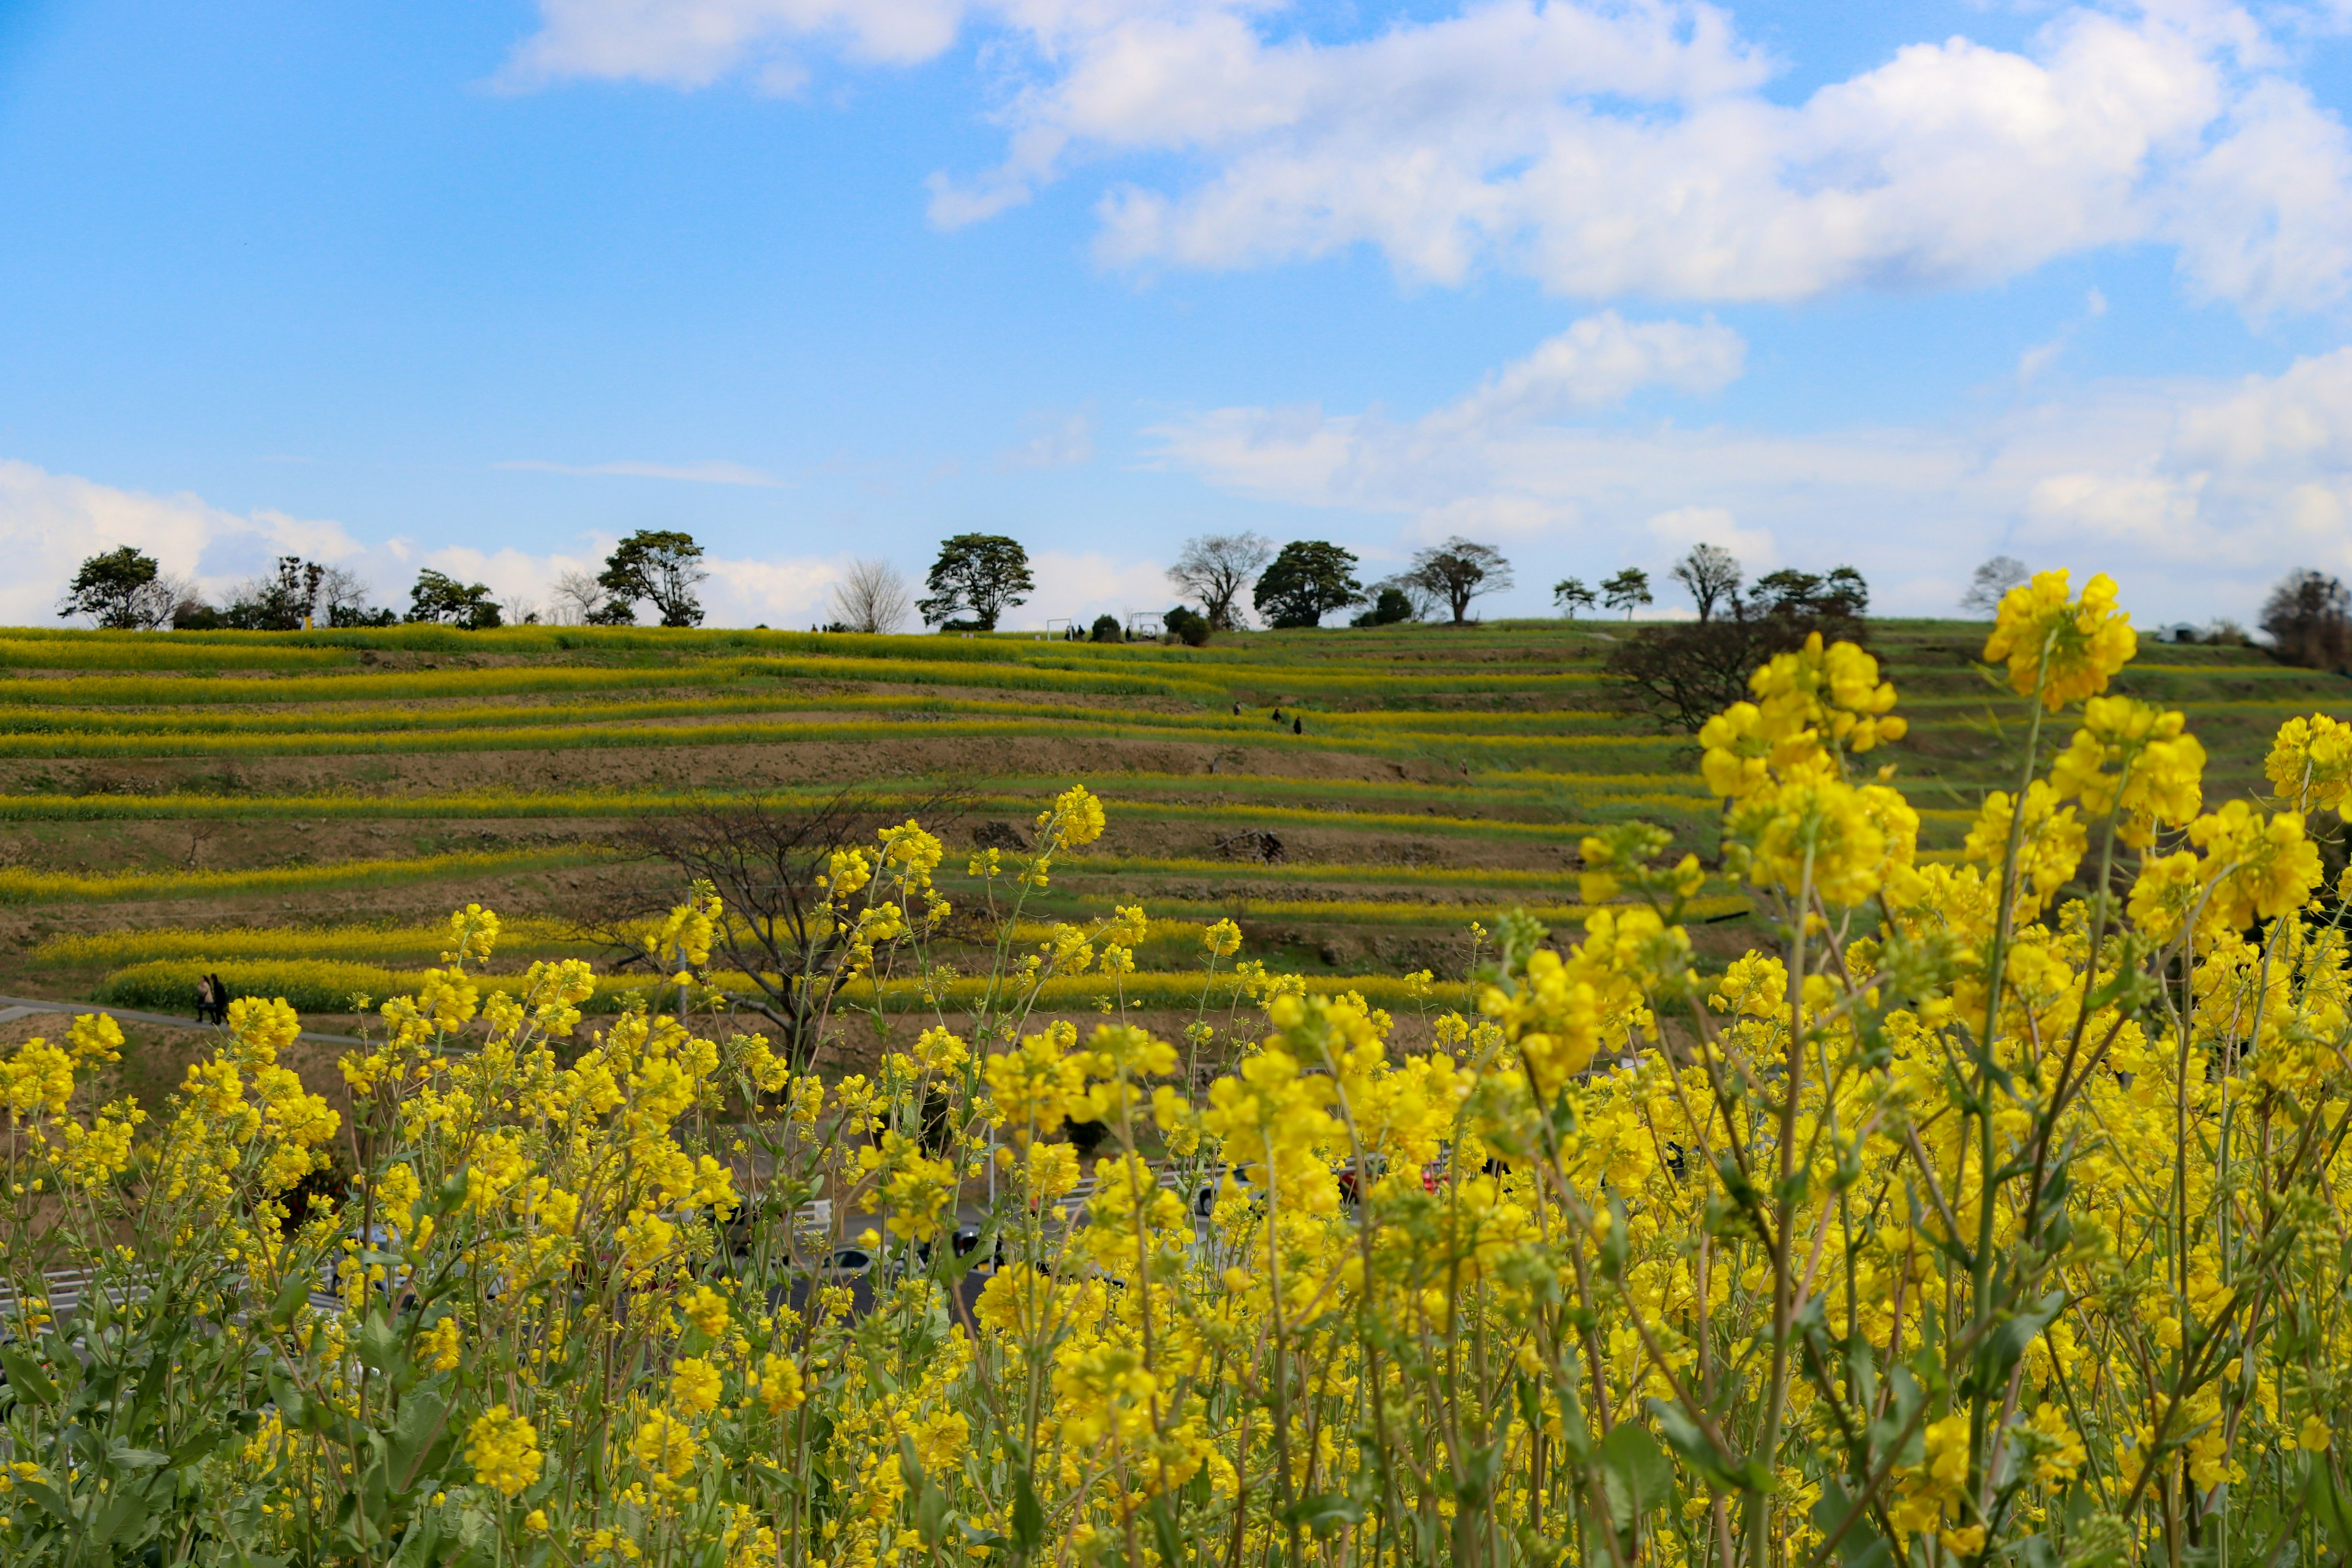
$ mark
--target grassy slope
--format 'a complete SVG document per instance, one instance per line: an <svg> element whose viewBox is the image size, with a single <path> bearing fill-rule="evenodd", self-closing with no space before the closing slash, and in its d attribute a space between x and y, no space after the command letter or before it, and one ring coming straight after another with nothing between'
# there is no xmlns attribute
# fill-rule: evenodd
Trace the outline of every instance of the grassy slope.
<svg viewBox="0 0 2352 1568"><path fill-rule="evenodd" d="M1622 626L1585 622L1244 635L1199 649L1065 644L1019 637L868 638L763 633L402 628L365 632L138 636L24 630L0 634L0 984L87 995L106 969L30 958L43 938L110 929L399 923L474 899L557 921L591 910L617 884L660 875L592 853L632 816L716 795L819 799L847 784L909 801L950 785L970 796L950 844L1024 823L1050 791L1083 776L1109 802L1113 826L1093 865L1074 860L1041 905L1048 914L1105 910L1113 899L1244 918L1250 957L1328 973L1459 970L1468 919L1511 901L1561 907L1574 899L1572 845L1588 825L1642 816L1705 850L1714 818L1689 743L1612 710L1600 668ZM1982 789L2009 781L2023 717L1975 665L1983 628L1957 623L1875 622L1871 633L1915 729L1888 756L1924 816L1930 847L1955 846ZM2270 731L2289 712L2347 709L2343 681L2274 666L2257 650L2148 646L2123 689L2186 708L2212 756L2212 795L2252 790ZM1701 932L1709 952L1739 944L1736 920ZM157 958L191 952L183 935L155 943ZM1257 858L1258 834L1280 840L1280 860Z"/></svg>

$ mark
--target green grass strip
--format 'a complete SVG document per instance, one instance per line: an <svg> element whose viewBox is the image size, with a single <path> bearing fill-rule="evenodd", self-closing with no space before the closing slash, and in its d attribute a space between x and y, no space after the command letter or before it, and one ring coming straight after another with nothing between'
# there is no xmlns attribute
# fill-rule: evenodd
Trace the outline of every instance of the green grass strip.
<svg viewBox="0 0 2352 1568"><path fill-rule="evenodd" d="M406 925L249 926L202 929L167 927L50 936L30 952L32 962L52 968L110 968L158 960L249 961L271 959L313 959L380 964L423 965L436 963L450 942L446 923ZM574 940L570 921L509 917L503 920L496 951L498 958L596 957L612 952L605 944Z"/></svg>
<svg viewBox="0 0 2352 1568"><path fill-rule="evenodd" d="M728 685L752 679L976 686L1127 695L1163 695L1206 700L1223 697L1223 688L1194 681L1132 674L1074 672L1010 664L946 664L929 659L732 658L652 668L515 666L245 679L160 676L114 676L0 681L0 702L17 705L172 707L184 705L409 700L522 694L584 693L669 688L688 689Z"/></svg>
<svg viewBox="0 0 2352 1568"><path fill-rule="evenodd" d="M106 975L92 998L103 1005L192 1013L197 979L216 972L233 996L280 997L302 1013L353 1012L355 995L377 1005L390 996L414 994L426 980L423 971L320 960L221 962L174 959L133 964ZM1237 987L1229 976L1178 972L1138 972L1116 978L1087 974L1053 977L1040 986L1035 1005L1042 1010L1093 1009L1104 999L1123 999L1129 1006L1189 1008L1203 1002L1219 1010L1232 1004ZM1471 987L1443 981L1424 987L1397 975L1331 976L1305 976L1304 988L1315 994L1360 994L1372 1005L1397 1008L1469 1005ZM880 1005L887 1012L925 1012L936 1005L950 1013L976 1005L986 994L986 980L963 978L940 984L929 994L917 981L886 981L881 987ZM646 997L656 1006L675 1005L676 993L669 982L644 975L601 975L587 1012L617 1013L632 997ZM517 989L518 974L496 973L473 977L484 997L498 989ZM876 991L869 982L845 985L839 1005L871 1005ZM722 989L740 990L749 985L741 976L713 976Z"/></svg>
<svg viewBox="0 0 2352 1568"><path fill-rule="evenodd" d="M332 649L257 646L216 646L175 639L149 642L125 642L27 637L12 631L0 640L0 668L185 670L189 669L314 670L354 664L353 655Z"/></svg>
<svg viewBox="0 0 2352 1568"><path fill-rule="evenodd" d="M140 872L98 875L0 868L0 902L56 901L106 901L268 893L425 881L457 876L487 876L590 865L612 859L614 852L598 847L583 845L557 848L456 853L424 857L341 861L317 865L236 870L193 870L156 873Z"/></svg>

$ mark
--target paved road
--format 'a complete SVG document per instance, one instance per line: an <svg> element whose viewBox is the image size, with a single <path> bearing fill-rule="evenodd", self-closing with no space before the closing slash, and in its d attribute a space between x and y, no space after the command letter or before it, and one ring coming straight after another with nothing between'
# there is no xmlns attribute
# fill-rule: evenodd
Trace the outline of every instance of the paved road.
<svg viewBox="0 0 2352 1568"><path fill-rule="evenodd" d="M213 1026L197 1024L194 1017L122 1008L93 1004L0 995L0 1024L39 1014L77 1015L93 1013L108 1015L121 1021L183 1028ZM305 1031L299 1037L305 1040L336 1045L359 1046L367 1043L355 1037Z"/></svg>

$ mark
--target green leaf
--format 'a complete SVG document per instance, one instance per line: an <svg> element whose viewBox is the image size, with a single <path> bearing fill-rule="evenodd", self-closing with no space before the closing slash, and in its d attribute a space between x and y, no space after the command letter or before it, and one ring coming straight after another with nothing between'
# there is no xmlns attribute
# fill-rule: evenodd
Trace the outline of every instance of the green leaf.
<svg viewBox="0 0 2352 1568"><path fill-rule="evenodd" d="M387 1564L387 1568L427 1568L432 1563L439 1543L440 1531L437 1511L426 1510L413 1519L400 1544Z"/></svg>
<svg viewBox="0 0 2352 1568"><path fill-rule="evenodd" d="M1168 1500L1164 1495L1154 1500L1150 1511L1155 1540L1161 1557L1163 1568L1176 1568L1184 1560L1172 1510Z"/></svg>
<svg viewBox="0 0 2352 1568"><path fill-rule="evenodd" d="M404 1361L402 1339L386 1321L381 1310L372 1309L353 1342L353 1347L362 1363L374 1370L390 1373Z"/></svg>
<svg viewBox="0 0 2352 1568"><path fill-rule="evenodd" d="M21 1352L9 1349L0 1348L0 1370L5 1370L9 1384L20 1399L43 1405L52 1405L58 1403L59 1395L56 1385L37 1363Z"/></svg>
<svg viewBox="0 0 2352 1568"><path fill-rule="evenodd" d="M447 1403L437 1392L421 1391L410 1394L403 1401L391 1435L386 1458L392 1491L405 1492L426 1467L422 1463L440 1435L447 1414Z"/></svg>
<svg viewBox="0 0 2352 1568"><path fill-rule="evenodd" d="M1630 1422L1619 1421L1596 1450L1602 1488L1611 1519L1619 1533L1630 1543L1635 1536L1643 1518L1670 1497L1673 1476L1672 1466L1649 1433Z"/></svg>
<svg viewBox="0 0 2352 1568"><path fill-rule="evenodd" d="M1865 1513L1847 1524L1835 1547L1843 1568L1891 1568L1895 1558L1886 1542L1877 1533ZM1854 1502L1843 1482L1833 1478L1826 1482L1811 1512L1811 1522L1824 1540L1844 1521Z"/></svg>
<svg viewBox="0 0 2352 1568"><path fill-rule="evenodd" d="M1743 1460L1717 1450L1692 1418L1675 1403L1654 1397L1649 1401L1650 1410L1668 1445L1696 1471L1719 1489L1736 1490L1751 1489L1743 1471Z"/></svg>
<svg viewBox="0 0 2352 1568"><path fill-rule="evenodd" d="M308 1300L310 1279L301 1273L290 1273L282 1284L268 1313L268 1321L273 1327L282 1328L290 1323L302 1304Z"/></svg>
<svg viewBox="0 0 2352 1568"><path fill-rule="evenodd" d="M1011 1516L1015 1552L1024 1559L1033 1552L1042 1538L1045 1521L1028 1468L1024 1465L1015 1472L1015 1493Z"/></svg>
<svg viewBox="0 0 2352 1568"><path fill-rule="evenodd" d="M1297 1500L1281 1512L1284 1522L1305 1528L1319 1541L1338 1533L1344 1525L1360 1523L1365 1516L1363 1508L1349 1495L1339 1493L1316 1493Z"/></svg>
<svg viewBox="0 0 2352 1568"><path fill-rule="evenodd" d="M2019 1313L1995 1328L1979 1349L1977 1358L1977 1387L1987 1391L2005 1388L2011 1370L2064 1307L2067 1293L2062 1289L2049 1292L2033 1308Z"/></svg>

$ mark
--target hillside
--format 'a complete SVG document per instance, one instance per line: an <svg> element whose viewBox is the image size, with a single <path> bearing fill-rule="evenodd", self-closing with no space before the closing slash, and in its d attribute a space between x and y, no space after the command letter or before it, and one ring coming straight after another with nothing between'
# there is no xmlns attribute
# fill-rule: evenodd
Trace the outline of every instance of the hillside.
<svg viewBox="0 0 2352 1568"><path fill-rule="evenodd" d="M1472 921L1522 903L1558 921L1574 914L1576 841L1588 826L1640 816L1707 853L1715 815L1689 742L1613 710L1600 667L1623 626L1581 621L1230 636L1206 647L1074 644L1018 636L964 638L531 628L467 634L430 627L268 635L6 632L0 647L0 993L82 998L141 960L344 959L408 968L433 962L437 938L413 929L470 900L522 918L510 953L596 952L566 933L621 887L670 875L609 848L628 820L713 796L819 802L849 786L897 802L961 792L941 882L957 897L968 846L1013 843L1046 796L1081 778L1106 798L1109 832L1058 874L1036 914L1106 914L1116 900L1177 922L1239 919L1248 957L1313 973L1461 975ZM1979 792L2011 776L2021 708L1991 692L1976 663L1984 628L1950 622L1874 622L1870 630L1914 730L1888 753L1938 850L1956 847ZM2123 689L2184 708L2213 756L2208 798L2254 788L2269 733L2289 713L2352 707L2343 680L2278 666L2257 649L2147 644ZM1737 889L1712 888L1701 950L1717 956L1746 942ZM1191 925L1168 925L1142 958L1189 963Z"/></svg>

